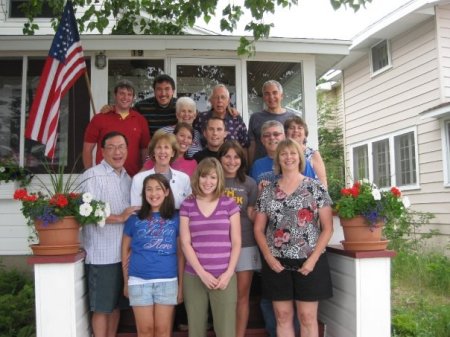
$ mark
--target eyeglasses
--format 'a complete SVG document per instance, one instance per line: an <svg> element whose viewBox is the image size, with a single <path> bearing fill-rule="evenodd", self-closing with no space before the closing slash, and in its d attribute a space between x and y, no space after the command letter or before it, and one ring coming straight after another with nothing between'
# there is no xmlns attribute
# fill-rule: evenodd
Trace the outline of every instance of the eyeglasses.
<svg viewBox="0 0 450 337"><path fill-rule="evenodd" d="M125 151L127 149L127 145L126 144L122 144L117 146L115 145L106 145L104 149L107 151L112 152L119 150L121 152Z"/></svg>
<svg viewBox="0 0 450 337"><path fill-rule="evenodd" d="M285 133L279 132L273 132L271 133L270 132L262 134L262 137L265 138L270 138L272 136L276 138L284 134Z"/></svg>

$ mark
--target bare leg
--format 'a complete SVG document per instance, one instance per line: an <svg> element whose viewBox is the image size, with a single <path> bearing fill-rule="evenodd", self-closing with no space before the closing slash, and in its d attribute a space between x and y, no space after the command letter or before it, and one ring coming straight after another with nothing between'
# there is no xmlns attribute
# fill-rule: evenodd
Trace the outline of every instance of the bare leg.
<svg viewBox="0 0 450 337"><path fill-rule="evenodd" d="M133 306L133 310L135 318L138 337L154 337L154 306L150 305L148 306Z"/></svg>
<svg viewBox="0 0 450 337"><path fill-rule="evenodd" d="M293 325L294 309L294 305L293 301L273 301L273 306L275 314L277 325L277 329L276 329L278 337L295 337L294 324Z"/></svg>
<svg viewBox="0 0 450 337"><path fill-rule="evenodd" d="M155 328L155 337L170 337L172 330L173 322L172 318L174 313L174 306L172 305L155 304L155 312L154 316Z"/></svg>
<svg viewBox="0 0 450 337"><path fill-rule="evenodd" d="M244 337L246 330L248 322L249 314L249 300L250 288L252 280L253 275L253 271L244 271L236 273L237 277L237 283L238 293L237 297L236 320L236 337Z"/></svg>
<svg viewBox="0 0 450 337"><path fill-rule="evenodd" d="M120 309L115 309L111 314L95 312L93 312L91 322L94 334L95 337L116 337L117 330L120 316Z"/></svg>
<svg viewBox="0 0 450 337"><path fill-rule="evenodd" d="M300 329L302 337L318 337L318 325L317 321L318 301L312 302L296 301L298 318L300 322Z"/></svg>

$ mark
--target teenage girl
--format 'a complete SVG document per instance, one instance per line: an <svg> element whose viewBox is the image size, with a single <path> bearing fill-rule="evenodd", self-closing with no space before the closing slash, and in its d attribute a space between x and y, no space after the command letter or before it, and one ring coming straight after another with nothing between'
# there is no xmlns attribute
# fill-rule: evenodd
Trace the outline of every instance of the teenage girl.
<svg viewBox="0 0 450 337"><path fill-rule="evenodd" d="M142 206L137 215L132 215L125 224L122 246L123 271L125 283L124 290L125 296L128 296L135 316L138 337L171 337L172 321L175 305L182 300L182 280L180 272L183 268L183 256L178 244L179 234L179 218L175 208L174 197L167 179L161 174L151 174L143 181L142 200Z"/></svg>
<svg viewBox="0 0 450 337"><path fill-rule="evenodd" d="M186 266L183 280L185 305L188 317L189 337L206 337L208 311L208 302L211 306L215 334L219 337L235 337L236 329L236 315L237 285L235 271L241 248L240 209L234 200L223 195L225 187L223 170L218 160L209 156L200 162L192 178L192 185L193 197L187 197L180 207L180 233L182 248L186 258Z"/></svg>

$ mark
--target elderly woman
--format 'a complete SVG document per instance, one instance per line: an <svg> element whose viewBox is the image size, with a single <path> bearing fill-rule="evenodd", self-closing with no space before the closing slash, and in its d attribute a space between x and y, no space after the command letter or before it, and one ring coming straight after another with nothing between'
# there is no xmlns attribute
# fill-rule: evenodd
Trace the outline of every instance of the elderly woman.
<svg viewBox="0 0 450 337"><path fill-rule="evenodd" d="M316 176L325 187L327 187L327 181L325 165L321 156L319 152L315 150L310 147L306 146L308 134L308 129L307 125L301 117L297 116L294 116L287 119L284 123L284 127L287 138L290 138L298 142L304 151L305 159L310 163L313 170Z"/></svg>
<svg viewBox="0 0 450 337"><path fill-rule="evenodd" d="M166 133L160 129L154 134L149 146L149 155L154 164L154 168L139 173L133 177L131 189L131 206L142 206L142 194L143 182L146 177L151 174L158 173L163 174L170 183L170 187L174 195L175 203L175 208L179 209L181 203L191 192L190 179L188 175L180 171L173 169L170 165L174 162L178 155L178 144L174 135L170 133Z"/></svg>
<svg viewBox="0 0 450 337"><path fill-rule="evenodd" d="M247 148L250 144L247 128L242 118L235 109L232 109L230 105L230 94L226 86L222 84L217 84L213 89L209 99L211 106L211 110L199 113L198 117L194 122L194 128L200 132L206 129L207 120L211 117L215 117L223 119L225 122L226 129L228 133L226 140L232 139L238 141L242 147Z"/></svg>
<svg viewBox="0 0 450 337"><path fill-rule="evenodd" d="M303 151L298 143L290 139L279 142L274 160L274 169L276 174L281 174L279 179L270 183L262 192L257 202L254 229L255 238L262 254L262 289L264 297L272 300L277 323L277 336L294 337L294 305L296 306L298 318L301 324L301 337L318 337L317 313L319 300L330 298L332 294L331 278L325 250L332 233L332 221L331 200L325 188L321 183L302 174L305 164Z"/></svg>
<svg viewBox="0 0 450 337"><path fill-rule="evenodd" d="M176 116L179 123L186 123L192 126L195 119L197 115L196 103L189 97L181 97L177 99L176 106ZM186 158L192 158L194 154L202 149L201 140L201 136L200 132L194 129L193 134L192 143L186 153ZM160 128L164 131L168 133L175 133L176 125Z"/></svg>

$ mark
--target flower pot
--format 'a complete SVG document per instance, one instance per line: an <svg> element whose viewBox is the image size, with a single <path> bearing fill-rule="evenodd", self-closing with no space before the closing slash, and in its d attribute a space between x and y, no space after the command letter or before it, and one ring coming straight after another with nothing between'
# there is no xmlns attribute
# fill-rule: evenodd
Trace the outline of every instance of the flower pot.
<svg viewBox="0 0 450 337"><path fill-rule="evenodd" d="M60 255L73 254L78 252L80 246L79 241L79 232L80 226L74 216L69 216L63 218L57 222L45 225L40 221L35 221L35 228L38 234L39 240L39 244L29 246L32 248L34 255Z"/></svg>
<svg viewBox="0 0 450 337"><path fill-rule="evenodd" d="M383 250L387 248L388 240L382 240L382 227L384 226L384 222L380 221L373 226L369 226L364 217L360 216L356 216L356 217L349 219L340 218L340 220L343 230L345 240L341 242L346 250L359 251Z"/></svg>

